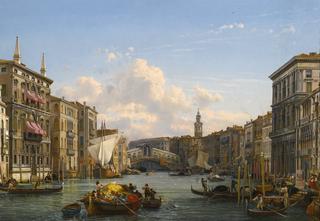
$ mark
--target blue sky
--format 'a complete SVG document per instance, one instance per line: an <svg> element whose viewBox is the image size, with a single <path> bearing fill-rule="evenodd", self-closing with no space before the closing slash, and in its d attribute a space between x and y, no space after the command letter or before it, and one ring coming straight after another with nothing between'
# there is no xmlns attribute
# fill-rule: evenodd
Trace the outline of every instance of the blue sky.
<svg viewBox="0 0 320 221"><path fill-rule="evenodd" d="M138 124L156 131L144 136L179 135L192 132L192 122L198 105L204 111L203 121L207 123L207 133L234 123L240 124L269 110L271 101L271 82L267 77L281 65L296 54L319 51L320 43L320 1L281 1L277 0L259 1L209 1L203 0L191 1L156 0L78 1L73 0L63 1L13 1L1 0L0 5L0 59L11 59L16 35L20 37L22 61L33 69L39 70L41 53L45 52L48 71L48 76L54 80L53 92L74 99L84 100L85 94L81 97L77 91L82 89L78 79L84 76L102 84L102 92L104 99L108 100L105 87L119 83L116 78L130 69L137 59L144 59L147 63L138 63L142 69L150 66L160 68L165 82L165 91L172 86L179 88L190 102L189 108L180 110L184 119L179 119L168 108L155 111L155 106L139 101L127 100L116 104L97 102L97 106L112 126L128 131L138 128L131 114L120 115L117 122L110 120L110 110L104 105L113 106L127 103L142 104L141 109L127 110L156 116L156 120L147 121L144 117ZM178 129L174 127L155 126L160 120L170 124L186 123L185 127ZM171 115L164 121L162 114ZM131 136L136 137L143 132L139 131ZM159 72L149 69L155 76ZM205 96L207 103L201 102L204 98L198 96ZM95 99L87 99L93 104ZM127 119L131 124L123 123ZM123 91L119 85L118 89Z"/></svg>

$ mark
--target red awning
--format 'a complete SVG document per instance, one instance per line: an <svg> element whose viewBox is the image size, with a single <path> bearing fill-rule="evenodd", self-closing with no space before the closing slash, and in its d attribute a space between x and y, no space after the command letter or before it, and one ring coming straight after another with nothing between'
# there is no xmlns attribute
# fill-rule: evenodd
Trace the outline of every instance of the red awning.
<svg viewBox="0 0 320 221"><path fill-rule="evenodd" d="M36 133L36 130L35 129L31 124L31 122L27 121L26 124L26 132L33 133L37 134Z"/></svg>
<svg viewBox="0 0 320 221"><path fill-rule="evenodd" d="M37 102L38 102L37 96L32 92L31 92L28 90L26 90L26 94L25 92L27 98L32 101Z"/></svg>
<svg viewBox="0 0 320 221"><path fill-rule="evenodd" d="M37 99L39 103L43 104L47 103L45 102L47 101L38 94L36 94Z"/></svg>
<svg viewBox="0 0 320 221"><path fill-rule="evenodd" d="M38 123L36 123L36 125L39 130L41 135L45 135L46 133Z"/></svg>
<svg viewBox="0 0 320 221"><path fill-rule="evenodd" d="M40 134L41 136L41 130L40 130L35 122L30 122L31 125L34 129L36 134Z"/></svg>

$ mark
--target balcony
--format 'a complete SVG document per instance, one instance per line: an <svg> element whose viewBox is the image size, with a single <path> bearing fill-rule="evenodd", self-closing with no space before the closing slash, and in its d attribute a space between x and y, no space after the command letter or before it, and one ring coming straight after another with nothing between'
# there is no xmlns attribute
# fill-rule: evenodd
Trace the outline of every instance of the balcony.
<svg viewBox="0 0 320 221"><path fill-rule="evenodd" d="M67 133L67 137L72 138L76 137L75 136L74 132L72 130L68 130Z"/></svg>
<svg viewBox="0 0 320 221"><path fill-rule="evenodd" d="M67 155L70 156L74 156L75 154L75 150L71 149L72 148L67 148Z"/></svg>
<svg viewBox="0 0 320 221"><path fill-rule="evenodd" d="M28 133L30 132L24 132L24 139L30 141L41 142L42 140L42 136L38 134Z"/></svg>

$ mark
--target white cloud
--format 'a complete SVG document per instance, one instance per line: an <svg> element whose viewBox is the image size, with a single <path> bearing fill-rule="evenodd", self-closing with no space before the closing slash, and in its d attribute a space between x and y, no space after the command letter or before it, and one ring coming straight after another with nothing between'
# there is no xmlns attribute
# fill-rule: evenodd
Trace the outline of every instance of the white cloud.
<svg viewBox="0 0 320 221"><path fill-rule="evenodd" d="M245 28L245 27L244 23L240 22L241 23L226 24L223 25L219 27L220 30L233 29L241 29Z"/></svg>
<svg viewBox="0 0 320 221"><path fill-rule="evenodd" d="M195 86L193 89L194 93L194 100L196 104L200 107L206 107L210 105L215 102L220 101L223 99L222 95L218 93L208 91L208 90L199 86Z"/></svg>
<svg viewBox="0 0 320 221"><path fill-rule="evenodd" d="M134 53L135 48L131 46L132 47L128 47L128 51L132 53L133 51Z"/></svg>
<svg viewBox="0 0 320 221"><path fill-rule="evenodd" d="M118 128L123 131L132 139L156 136L169 136L193 134L193 122L197 107L201 106L201 111L203 110L203 119L205 123L205 132L212 132L212 130L224 128L228 125L238 122L244 118L249 119L246 114L220 111L213 111L210 105L222 100L222 96L196 85L191 93L186 93L184 89L176 85L167 83L163 71L158 67L151 65L146 59L135 59L125 68L112 76L108 81L99 80L89 76L81 76L71 85L62 86L55 92L59 96L64 96L68 99L73 100L85 101L90 105L95 105L99 113L99 120L105 119L109 128Z"/></svg>
<svg viewBox="0 0 320 221"><path fill-rule="evenodd" d="M283 28L282 27L281 33L283 33L294 34L296 31L295 26L294 28L294 24L293 26L292 24L287 26Z"/></svg>
<svg viewBox="0 0 320 221"><path fill-rule="evenodd" d="M118 54L115 52L108 52L107 55L107 60L110 62L116 60L118 58Z"/></svg>

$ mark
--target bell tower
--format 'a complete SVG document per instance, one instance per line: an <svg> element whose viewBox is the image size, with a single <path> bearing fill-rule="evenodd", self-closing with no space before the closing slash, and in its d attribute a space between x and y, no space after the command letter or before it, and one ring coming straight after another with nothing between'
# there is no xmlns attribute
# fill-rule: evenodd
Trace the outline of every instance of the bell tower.
<svg viewBox="0 0 320 221"><path fill-rule="evenodd" d="M198 138L202 137L202 129L203 123L201 121L201 116L199 110L199 108L196 116L196 122L194 124L194 135L197 139Z"/></svg>

